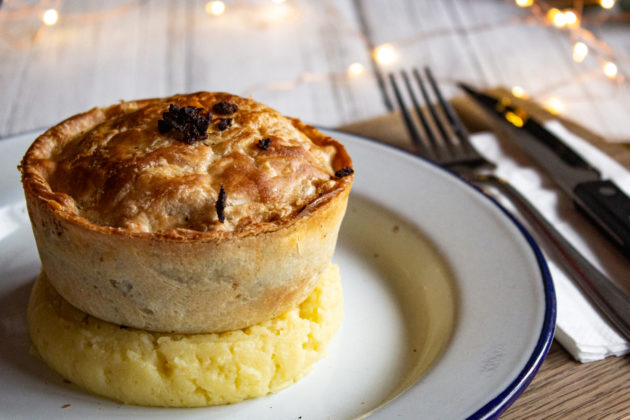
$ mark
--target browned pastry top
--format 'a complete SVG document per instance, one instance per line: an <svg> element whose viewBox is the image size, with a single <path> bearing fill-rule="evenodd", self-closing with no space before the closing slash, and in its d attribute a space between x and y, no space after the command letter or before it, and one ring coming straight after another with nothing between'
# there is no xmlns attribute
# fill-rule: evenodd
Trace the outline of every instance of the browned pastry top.
<svg viewBox="0 0 630 420"><path fill-rule="evenodd" d="M224 93L199 92L165 98L126 102L105 108L97 108L69 119L51 129L35 141L22 162L23 181L27 192L37 195L71 220L88 223L95 228L132 235L147 233L176 238L207 236L212 237L239 236L274 230L315 209L349 186L353 176L346 176L352 163L342 145L316 130L253 100ZM175 128L161 127L159 121L167 119L173 104L180 108L195 107L199 115L209 120L201 135L191 140ZM226 191L224 203L218 203L221 187ZM218 219L221 212L225 215L223 223Z"/></svg>

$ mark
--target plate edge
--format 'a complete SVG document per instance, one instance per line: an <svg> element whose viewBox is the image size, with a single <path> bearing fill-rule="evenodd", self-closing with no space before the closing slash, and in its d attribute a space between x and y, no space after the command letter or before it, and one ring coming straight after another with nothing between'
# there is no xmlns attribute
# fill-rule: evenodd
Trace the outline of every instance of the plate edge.
<svg viewBox="0 0 630 420"><path fill-rule="evenodd" d="M540 248L524 225L494 198L483 192L483 190L467 181L448 169L442 167L431 161L409 151L396 146L378 141L374 139L335 128L316 126L320 130L335 132L363 139L369 142L410 156L425 162L449 174L464 183L487 199L501 210L504 215L514 224L525 239L533 252L539 267L545 295L545 313L543 318L542 329L538 340L530 357L523 368L514 380L502 391L467 418L471 420L482 419L496 419L511 406L530 384L547 355L553 341L556 321L556 294L549 268Z"/></svg>

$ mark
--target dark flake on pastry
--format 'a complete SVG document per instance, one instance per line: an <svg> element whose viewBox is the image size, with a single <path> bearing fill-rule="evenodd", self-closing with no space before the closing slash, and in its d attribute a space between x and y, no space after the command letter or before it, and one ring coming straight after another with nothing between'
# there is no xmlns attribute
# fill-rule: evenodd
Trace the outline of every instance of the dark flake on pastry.
<svg viewBox="0 0 630 420"><path fill-rule="evenodd" d="M257 141L257 147L263 150L268 150L272 140L269 138L265 138Z"/></svg>
<svg viewBox="0 0 630 420"><path fill-rule="evenodd" d="M221 131L223 131L225 130L232 125L233 119L231 118L221 118L218 125L218 129Z"/></svg>
<svg viewBox="0 0 630 420"><path fill-rule="evenodd" d="M347 176L352 175L354 172L353 168L349 167L345 167L335 172L335 176L339 178L341 178Z"/></svg>
<svg viewBox="0 0 630 420"><path fill-rule="evenodd" d="M215 205L216 210L219 222L224 223L225 219L226 194L226 192L223 185L222 185L220 189L220 190L217 201Z"/></svg>
<svg viewBox="0 0 630 420"><path fill-rule="evenodd" d="M196 141L202 140L208 138L207 130L210 123L210 113L204 112L204 109L190 106L186 107L180 107L175 104L170 104L168 111L162 114L162 119L158 121L158 131L163 134L174 130L177 134L176 139L188 144L192 144Z"/></svg>
<svg viewBox="0 0 630 420"><path fill-rule="evenodd" d="M238 105L231 103L227 101L221 101L213 105L213 110L216 114L227 115L235 113L238 109Z"/></svg>

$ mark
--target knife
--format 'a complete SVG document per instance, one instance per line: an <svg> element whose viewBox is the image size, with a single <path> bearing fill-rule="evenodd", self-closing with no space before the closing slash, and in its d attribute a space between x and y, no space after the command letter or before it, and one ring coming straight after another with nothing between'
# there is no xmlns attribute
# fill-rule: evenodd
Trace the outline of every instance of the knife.
<svg viewBox="0 0 630 420"><path fill-rule="evenodd" d="M507 97L497 98L483 93L463 83L458 84L465 91L488 113L510 128L514 138L525 153L544 169L560 188L570 196L577 207L628 258L630 258L630 198L615 184L609 180L603 180L599 172L559 138L545 128L523 109L516 106Z"/></svg>

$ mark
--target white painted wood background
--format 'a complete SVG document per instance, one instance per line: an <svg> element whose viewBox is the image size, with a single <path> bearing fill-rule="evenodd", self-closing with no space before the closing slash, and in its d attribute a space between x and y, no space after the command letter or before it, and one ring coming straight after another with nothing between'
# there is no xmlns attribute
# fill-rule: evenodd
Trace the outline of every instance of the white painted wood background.
<svg viewBox="0 0 630 420"><path fill-rule="evenodd" d="M508 0L288 0L279 6L269 0L225 1L228 10L221 17L212 17L204 12L205 1L163 0L132 1L129 12L100 22L84 23L66 17L78 10L94 9L103 2L67 0L60 4L59 24L42 29L35 43L19 47L0 38L0 138L31 130L44 128L85 109L125 100L201 90L222 90L253 97L285 113L323 126L335 126L370 118L388 112L372 72L351 79L346 72L350 63L359 62L370 68L370 45L393 43L399 55L398 61L383 72L429 64L450 96L458 94L453 82L458 79L482 86L521 86L542 101L552 94L565 102L565 114L613 141L630 141L630 23L608 23L593 30L615 49L620 74L627 82L614 84L602 75L597 60L590 55L583 64L572 62L571 42L563 31L521 21L527 12ZM17 24L1 17L11 0L6 0L0 12L1 30L15 34ZM110 8L125 2L119 0L106 3ZM580 75L588 81L575 83Z"/></svg>

